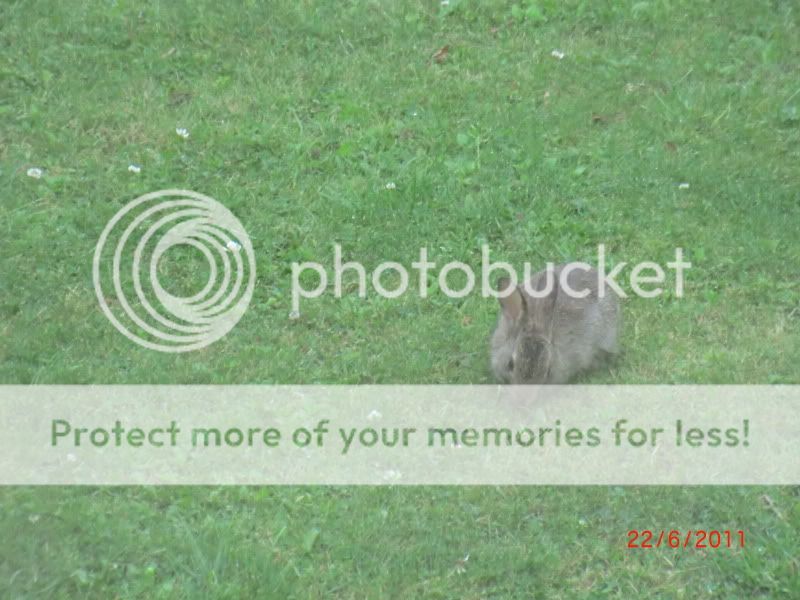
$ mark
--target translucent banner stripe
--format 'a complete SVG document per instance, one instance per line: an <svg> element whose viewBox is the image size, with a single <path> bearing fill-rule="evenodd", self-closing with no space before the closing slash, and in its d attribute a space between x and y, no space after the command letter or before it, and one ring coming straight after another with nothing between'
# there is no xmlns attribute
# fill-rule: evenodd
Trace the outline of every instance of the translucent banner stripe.
<svg viewBox="0 0 800 600"><path fill-rule="evenodd" d="M590 484L607 485L800 484L800 386L88 386L0 386L0 484L128 485L209 484L354 484L383 485L450 484L471 485Z"/></svg>

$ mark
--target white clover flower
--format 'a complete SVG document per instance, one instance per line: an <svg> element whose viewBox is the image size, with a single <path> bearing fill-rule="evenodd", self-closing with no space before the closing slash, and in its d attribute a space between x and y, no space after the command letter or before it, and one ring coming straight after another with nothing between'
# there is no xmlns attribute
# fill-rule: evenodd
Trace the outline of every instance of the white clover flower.
<svg viewBox="0 0 800 600"><path fill-rule="evenodd" d="M232 252L237 252L241 250L242 246L237 242L233 240L229 240L226 244L227 251L228 250Z"/></svg>
<svg viewBox="0 0 800 600"><path fill-rule="evenodd" d="M682 190L688 189L690 188L690 184L686 182L684 182L679 184L678 188Z"/></svg>
<svg viewBox="0 0 800 600"><path fill-rule="evenodd" d="M646 85L643 83L627 83L625 86L625 92L629 94L636 92L639 89L644 87Z"/></svg>
<svg viewBox="0 0 800 600"><path fill-rule="evenodd" d="M442 7L448 7L450 3L450 1L448 0L441 0L440 4L441 4Z"/></svg>
<svg viewBox="0 0 800 600"><path fill-rule="evenodd" d="M561 60L565 57L565 53L557 49L553 49L551 53L551 56L559 60Z"/></svg>
<svg viewBox="0 0 800 600"><path fill-rule="evenodd" d="M27 170L27 176L32 177L30 178L40 179L43 175L43 171L41 168L33 167L32 167Z"/></svg>
<svg viewBox="0 0 800 600"><path fill-rule="evenodd" d="M177 135L185 139L189 137L189 133L188 129L181 127L175 129Z"/></svg>
<svg viewBox="0 0 800 600"><path fill-rule="evenodd" d="M392 469L388 469L383 473L383 477L384 481L395 481L399 480L402 476L400 472Z"/></svg>
<svg viewBox="0 0 800 600"><path fill-rule="evenodd" d="M128 167L128 171L132 173L137 174L141 172L141 166L134 164L130 164Z"/></svg>
<svg viewBox="0 0 800 600"><path fill-rule="evenodd" d="M396 184L393 182L388 182L385 186L386 189L389 190L395 190L396 188Z"/></svg>

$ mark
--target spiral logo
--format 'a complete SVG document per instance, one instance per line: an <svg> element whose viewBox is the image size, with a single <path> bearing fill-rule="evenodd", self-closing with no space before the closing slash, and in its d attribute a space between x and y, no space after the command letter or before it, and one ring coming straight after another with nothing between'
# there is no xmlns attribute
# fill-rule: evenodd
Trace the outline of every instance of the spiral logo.
<svg viewBox="0 0 800 600"><path fill-rule="evenodd" d="M228 333L244 314L252 296L255 283L255 259L251 242L241 223L226 207L208 196L185 190L162 190L138 197L119 210L105 227L98 241L93 258L93 279L96 294L103 312L119 331L136 343L147 348L164 352L186 352L206 347ZM180 247L193 250L206 259L207 281L199 292L189 295L177 295L165 290L179 278L182 282L198 278L196 271L181 269L182 261L177 261L177 273L161 281L167 251Z"/></svg>

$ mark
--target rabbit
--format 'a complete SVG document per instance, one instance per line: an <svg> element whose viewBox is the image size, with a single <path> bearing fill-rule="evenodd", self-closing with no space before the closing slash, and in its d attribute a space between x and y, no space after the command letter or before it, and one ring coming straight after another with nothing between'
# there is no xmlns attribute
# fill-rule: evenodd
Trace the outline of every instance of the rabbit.
<svg viewBox="0 0 800 600"><path fill-rule="evenodd" d="M551 271L536 272L526 284L517 285L506 297L499 297L501 311L497 325L491 337L491 365L494 375L503 383L526 384L563 384L579 373L594 367L604 359L614 357L619 351L618 340L621 324L621 311L617 295L606 285L603 298L598 294L598 272L585 263L580 263L566 273L570 289L580 294L588 289L588 295L582 298L572 297L561 285L561 273L567 265L550 266ZM507 277L498 282L499 292L507 292L511 282ZM531 290L536 290L541 297L533 297ZM550 288L549 293L543 294L546 287Z"/></svg>

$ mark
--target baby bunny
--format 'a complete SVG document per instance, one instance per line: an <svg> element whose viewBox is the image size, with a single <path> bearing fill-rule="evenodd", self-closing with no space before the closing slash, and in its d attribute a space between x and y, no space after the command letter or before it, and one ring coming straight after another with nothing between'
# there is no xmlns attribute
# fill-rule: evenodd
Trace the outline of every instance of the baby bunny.
<svg viewBox="0 0 800 600"><path fill-rule="evenodd" d="M528 282L512 287L508 278L499 280L501 314L491 338L491 367L496 377L504 383L525 384L564 384L578 373L594 367L604 359L617 354L621 316L618 298L611 288L606 285L601 299L598 289L598 272L584 263L573 263L554 266L535 274Z"/></svg>

